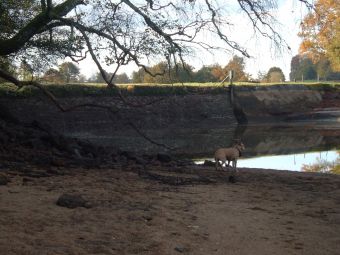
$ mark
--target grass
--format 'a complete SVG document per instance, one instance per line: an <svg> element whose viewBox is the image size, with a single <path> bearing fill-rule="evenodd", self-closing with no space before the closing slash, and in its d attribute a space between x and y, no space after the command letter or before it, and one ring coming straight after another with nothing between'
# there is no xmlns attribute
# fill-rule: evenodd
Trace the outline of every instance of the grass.
<svg viewBox="0 0 340 255"><path fill-rule="evenodd" d="M119 86L120 90L123 95L150 96L176 95L199 94L216 94L225 93L228 89L222 86L211 85L198 86L200 85L166 85L144 84L123 84ZM58 97L94 96L114 96L119 94L116 88L109 88L104 84L97 84L85 83L83 84L58 84L48 84L44 85L46 89ZM2 83L0 86L0 97L12 97L23 98L43 95L42 91L35 87L29 86L19 89L14 85L7 83Z"/></svg>
<svg viewBox="0 0 340 255"><path fill-rule="evenodd" d="M119 87L123 95L150 96L183 95L192 94L217 94L226 93L228 90L228 84L221 85L221 83L180 83L176 84L120 84ZM45 88L51 92L57 97L102 96L114 96L118 94L118 92L116 88L109 89L105 84L91 83L74 83L72 84L44 84ZM291 87L295 85L299 87L303 85L307 86L311 89L332 90L330 91L340 90L340 82L334 82L320 83L312 82L296 83L292 82L280 83L253 83L239 82L234 85L245 87L254 87L259 88L265 86L283 86L288 85ZM23 98L43 95L43 92L37 88L31 86L27 86L19 89L14 85L9 83L0 83L0 97L10 97Z"/></svg>

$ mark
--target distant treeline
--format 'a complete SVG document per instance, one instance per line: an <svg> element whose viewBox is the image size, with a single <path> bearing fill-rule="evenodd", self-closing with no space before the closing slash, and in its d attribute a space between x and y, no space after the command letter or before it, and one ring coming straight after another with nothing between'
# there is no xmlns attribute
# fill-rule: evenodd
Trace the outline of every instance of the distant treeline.
<svg viewBox="0 0 340 255"><path fill-rule="evenodd" d="M185 63L181 63L175 66L170 66L165 62L161 62L153 66L139 69L139 70L132 73L132 77L129 79L125 73L118 75L116 75L114 81L117 83L152 83L163 84L178 83L195 82L199 83L214 82L221 82L228 76L230 71L233 70L233 81L238 82L281 82L286 80L282 71L279 67L272 67L265 73L259 73L258 78L254 78L245 71L245 63L244 58L237 56L233 56L233 58L224 66L217 64L202 66L199 70L195 71L192 65ZM97 82L102 83L104 80L99 72L87 80L90 82ZM107 73L108 76L112 75L111 73Z"/></svg>
<svg viewBox="0 0 340 255"><path fill-rule="evenodd" d="M255 79L245 71L245 62L243 58L238 56L234 56L224 67L218 64L203 66L197 71L190 65L186 63L182 63L175 66L169 66L165 61L145 68L141 68L137 71L133 72L130 78L126 73L116 74L112 81L117 84L140 83L149 83L164 84L197 82L195 83L220 82L226 78L231 70L233 71L233 82L271 82L269 83L283 82L286 80L282 70L278 67L271 67L267 72L259 72ZM80 73L79 67L75 64L71 62L65 62L54 68L50 68L38 77L34 75L28 64L22 63L16 73L17 77L23 80L39 79L47 82L56 84L78 82L105 83L105 82L100 72L95 73L88 79ZM290 81L340 81L340 72L333 71L332 67L328 59L322 57L316 61L311 59L306 55L297 55L292 58L291 63ZM111 77L113 73L107 72L106 76Z"/></svg>
<svg viewBox="0 0 340 255"><path fill-rule="evenodd" d="M293 57L291 61L291 65L290 80L293 81L315 80L320 81L318 80L331 81L340 81L340 73L333 70L330 62L327 58L323 57L313 61L308 55L304 54L305 55L297 55Z"/></svg>

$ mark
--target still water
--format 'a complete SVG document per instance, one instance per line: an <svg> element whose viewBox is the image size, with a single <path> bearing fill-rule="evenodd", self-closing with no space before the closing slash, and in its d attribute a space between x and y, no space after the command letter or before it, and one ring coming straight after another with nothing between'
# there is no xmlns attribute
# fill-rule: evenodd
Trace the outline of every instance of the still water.
<svg viewBox="0 0 340 255"><path fill-rule="evenodd" d="M275 169L279 170L302 171L306 171L307 167L319 166L319 172L330 172L334 168L339 165L340 161L339 151L321 151L319 152L310 152L298 154L284 155L264 156L260 156L252 158L239 158L237 166L239 167L254 168ZM205 160L215 161L211 158L195 160L195 164L203 164Z"/></svg>
<svg viewBox="0 0 340 255"><path fill-rule="evenodd" d="M291 124L282 125L264 125L242 126L237 127L233 135L233 139L237 138L242 140L246 147L243 157L238 162L238 167L260 168L299 171L329 172L334 173L340 173L340 125L322 125L322 123L314 124ZM194 161L199 164L204 162L204 160L212 160L213 152L211 154Z"/></svg>
<svg viewBox="0 0 340 255"><path fill-rule="evenodd" d="M223 119L208 119L204 121L175 122L164 125L147 125L141 124L140 129L147 136L159 144L163 144L168 146L160 146L147 141L133 129L113 125L110 130L95 129L97 133L92 134L96 143L109 146L113 144L124 150L144 154L168 153L177 158L194 159L211 159L216 149L230 146L234 139L241 139L246 148L239 163L240 167L279 169L300 171L303 166L305 171L310 170L326 171L336 164L340 164L340 159L337 152L340 148L340 120L330 122L320 121L257 124L247 125L238 125L234 122ZM85 133L80 137L89 139ZM336 170L340 171L340 166Z"/></svg>
<svg viewBox="0 0 340 255"><path fill-rule="evenodd" d="M334 163L334 167L339 154L335 151L323 151L321 152L310 152L299 154L285 155L267 156L251 158L246 159L242 159L238 161L238 166L241 167L262 168L273 169L281 169L286 170L299 171L303 170L303 166L314 165L324 162L329 162L330 164Z"/></svg>

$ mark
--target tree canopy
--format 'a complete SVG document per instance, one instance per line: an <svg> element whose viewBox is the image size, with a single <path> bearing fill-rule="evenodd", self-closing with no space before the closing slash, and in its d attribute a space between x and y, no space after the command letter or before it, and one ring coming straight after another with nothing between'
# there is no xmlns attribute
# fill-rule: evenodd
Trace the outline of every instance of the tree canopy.
<svg viewBox="0 0 340 255"><path fill-rule="evenodd" d="M325 57L330 61L334 71L340 71L340 0L317 0L315 4L314 11L307 14L301 24L301 31L299 34L303 41L300 46L300 53L306 53L315 62L316 62Z"/></svg>
<svg viewBox="0 0 340 255"><path fill-rule="evenodd" d="M333 71L330 61L324 56L315 62L309 56L304 54L305 55L297 55L292 58L291 63L290 81L299 80L340 80L340 72Z"/></svg>
<svg viewBox="0 0 340 255"><path fill-rule="evenodd" d="M233 79L235 81L247 81L250 79L250 75L245 72L244 58L234 55L229 61L226 66L223 67L218 64L208 66L204 66L195 72L193 67L186 63L180 66L175 66L169 69L169 65L165 62L160 62L157 64L146 68L154 74L160 74L153 76L148 73L142 68L132 74L133 78L132 81L136 83L152 83L167 84L171 83L192 82L216 82L224 80L231 70L235 73Z"/></svg>
<svg viewBox="0 0 340 255"><path fill-rule="evenodd" d="M271 67L268 72L266 76L266 80L269 82L281 82L285 81L285 77L281 68L277 67Z"/></svg>
<svg viewBox="0 0 340 255"><path fill-rule="evenodd" d="M54 68L49 69L44 73L43 80L53 82L64 82L68 83L71 81L73 82L78 80L80 74L80 70L78 66L75 64L71 62L64 62L58 66L58 70Z"/></svg>
<svg viewBox="0 0 340 255"><path fill-rule="evenodd" d="M285 45L284 39L273 28L274 18L271 13L276 7L276 0L253 1L243 0L234 0L227 4L221 1L206 0L202 1L190 0L151 0L139 1L125 0L115 1L105 0L101 1L87 0L39 0L25 0L21 1L3 0L0 4L0 57L15 62L25 60L35 73L49 65L55 64L57 60L68 57L77 62L90 55L108 85L114 86L113 79L120 67L132 62L141 68L150 75L154 75L145 64L148 60L164 60L169 66L183 65L186 57L192 55L196 49L210 51L218 49L237 52L245 57L249 57L248 51L237 42L232 40L226 31L229 26L237 25L237 21L228 16L228 5L237 6L249 19L255 30L264 36L268 37L278 45ZM14 83L19 86L23 85L10 70L0 69L0 77ZM103 67L104 63L113 67L110 78ZM202 39L208 34L212 39L208 43ZM299 0L306 4L307 0Z"/></svg>

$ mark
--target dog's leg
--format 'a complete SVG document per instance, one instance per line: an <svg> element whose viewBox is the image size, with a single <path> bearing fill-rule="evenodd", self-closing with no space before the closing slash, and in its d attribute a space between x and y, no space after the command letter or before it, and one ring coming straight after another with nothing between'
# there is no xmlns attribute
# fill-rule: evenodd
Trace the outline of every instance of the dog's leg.
<svg viewBox="0 0 340 255"><path fill-rule="evenodd" d="M238 173L237 165L237 161L236 158L233 162L232 167L233 165L233 170L235 174Z"/></svg>
<svg viewBox="0 0 340 255"><path fill-rule="evenodd" d="M225 165L225 161L223 160L221 160L221 164L220 164L222 172L223 171L224 171L223 165Z"/></svg>
<svg viewBox="0 0 340 255"><path fill-rule="evenodd" d="M231 173L229 177L229 182L234 183L236 182L237 170L237 162L236 160L232 160L232 168Z"/></svg>
<svg viewBox="0 0 340 255"><path fill-rule="evenodd" d="M219 160L215 158L215 170L217 171L218 166L219 164Z"/></svg>

